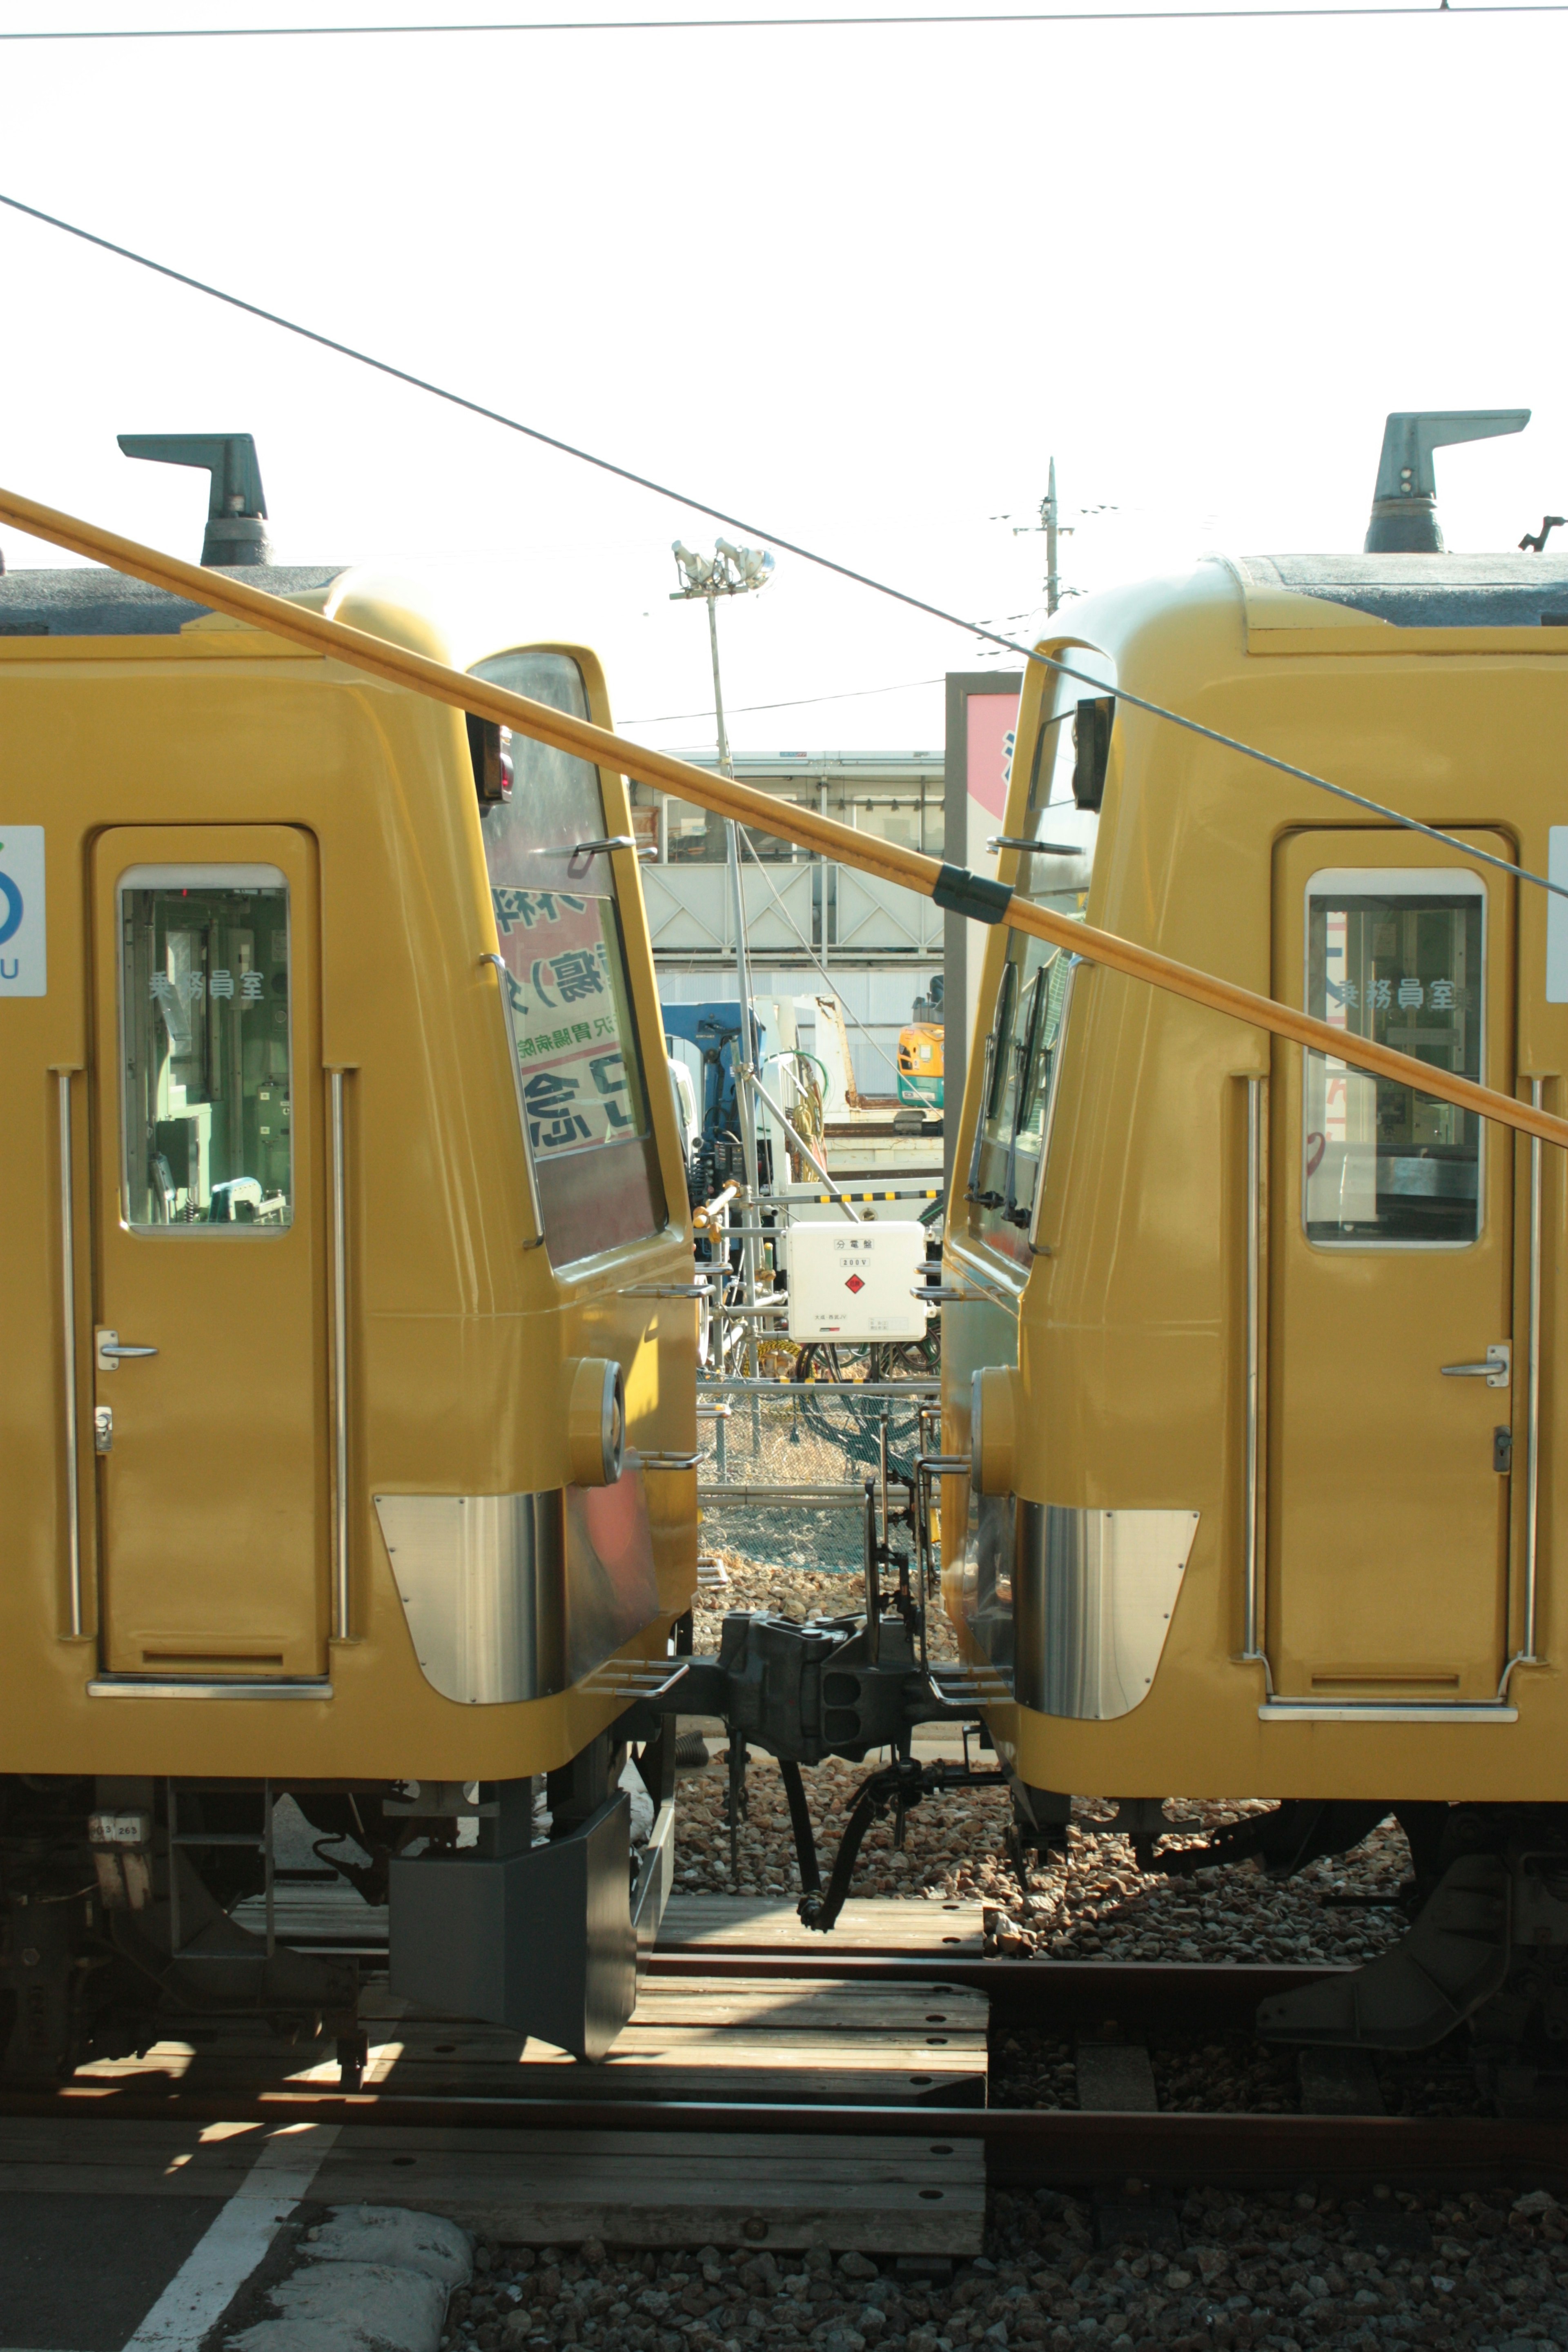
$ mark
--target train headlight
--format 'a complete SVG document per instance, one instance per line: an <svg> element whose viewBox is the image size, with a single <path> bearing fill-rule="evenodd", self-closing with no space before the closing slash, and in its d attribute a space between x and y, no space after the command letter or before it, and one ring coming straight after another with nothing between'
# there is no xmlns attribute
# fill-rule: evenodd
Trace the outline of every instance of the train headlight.
<svg viewBox="0 0 1568 2352"><path fill-rule="evenodd" d="M984 1496L1004 1496L1016 1490L1016 1376L1010 1366L980 1369L973 1374L971 1412L972 1479L975 1492Z"/></svg>
<svg viewBox="0 0 1568 2352"><path fill-rule="evenodd" d="M587 1358L574 1360L565 1367L568 1382L568 1456L570 1482L582 1487L615 1485L621 1474L625 1451L625 1403L621 1366L613 1360Z"/></svg>

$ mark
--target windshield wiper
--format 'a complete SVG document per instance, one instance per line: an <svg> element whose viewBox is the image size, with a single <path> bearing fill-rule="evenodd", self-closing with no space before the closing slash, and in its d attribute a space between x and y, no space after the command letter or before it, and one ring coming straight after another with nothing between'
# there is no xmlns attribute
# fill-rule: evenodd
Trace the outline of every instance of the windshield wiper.
<svg viewBox="0 0 1568 2352"><path fill-rule="evenodd" d="M985 1125L990 1104L997 1040L994 1030L986 1036L983 1078L966 1196L969 1201L986 1207L1000 1205L1000 1196L983 1194L978 1191L981 1157L985 1139Z"/></svg>
<svg viewBox="0 0 1568 2352"><path fill-rule="evenodd" d="M1002 1212L1006 1220L1020 1227L1028 1225L1034 1203L1020 1208L1016 1197L1016 1171L1018 1140L1030 1097L1029 1078L1033 1066L1036 1040L1041 1025L1042 1009L1047 1001L1049 976L1061 952L1058 949L1037 971L1031 983L1028 1009L1023 1033L1014 1047L1017 1057L1014 1114L1007 1152L1005 1203Z"/></svg>

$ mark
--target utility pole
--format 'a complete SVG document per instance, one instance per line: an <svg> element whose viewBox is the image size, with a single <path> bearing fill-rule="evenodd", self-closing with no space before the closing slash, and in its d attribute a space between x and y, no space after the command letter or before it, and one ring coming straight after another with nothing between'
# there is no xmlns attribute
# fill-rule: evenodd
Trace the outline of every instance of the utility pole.
<svg viewBox="0 0 1568 2352"><path fill-rule="evenodd" d="M1054 615L1059 605L1058 541L1058 515L1055 460L1053 454L1049 461L1047 493L1041 510L1047 542L1047 616Z"/></svg>
<svg viewBox="0 0 1568 2352"><path fill-rule="evenodd" d="M1053 454L1048 462L1047 491L1038 509L1039 521L1034 525L1014 525L1014 535L1034 535L1043 531L1047 539L1046 606L1047 617L1054 616L1059 608L1063 596L1059 567L1059 538L1073 535L1074 527L1060 525L1055 460ZM1068 590L1068 594L1078 593L1076 590Z"/></svg>

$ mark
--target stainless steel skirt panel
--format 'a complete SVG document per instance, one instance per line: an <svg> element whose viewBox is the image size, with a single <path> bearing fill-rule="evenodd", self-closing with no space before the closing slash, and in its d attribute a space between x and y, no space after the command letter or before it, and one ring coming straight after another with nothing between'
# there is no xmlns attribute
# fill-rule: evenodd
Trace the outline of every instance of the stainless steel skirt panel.
<svg viewBox="0 0 1568 2352"><path fill-rule="evenodd" d="M1010 1497L973 1497L962 1588L963 1611L977 1645L1009 1683L1016 1701L1042 1714L1080 1720L1107 1720L1128 1714L1147 1695L1159 1664L1198 1524L1197 1512L1179 1509L1099 1509L1034 1503Z"/></svg>
<svg viewBox="0 0 1568 2352"><path fill-rule="evenodd" d="M647 1503L640 1470L633 1464L614 1487L492 1496L377 1495L374 1499L416 1657L425 1677L442 1696L464 1704L511 1704L551 1696L584 1678L658 1616L658 1602Z"/></svg>
<svg viewBox="0 0 1568 2352"><path fill-rule="evenodd" d="M564 1687L565 1533L563 1492L479 1496L412 1495L374 1497L418 1663L427 1681L443 1697L468 1704L504 1704L546 1696Z"/></svg>
<svg viewBox="0 0 1568 2352"><path fill-rule="evenodd" d="M1019 1502L1015 1567L1015 1695L1019 1702L1047 1715L1099 1721L1125 1716L1147 1696L1161 1658L1197 1528L1199 1513L1178 1509L1094 1509Z"/></svg>

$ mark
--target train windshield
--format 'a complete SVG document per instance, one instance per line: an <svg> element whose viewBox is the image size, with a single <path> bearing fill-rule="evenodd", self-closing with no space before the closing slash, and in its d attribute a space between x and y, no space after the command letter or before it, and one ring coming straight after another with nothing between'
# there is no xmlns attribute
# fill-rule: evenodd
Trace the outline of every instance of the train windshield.
<svg viewBox="0 0 1568 2352"><path fill-rule="evenodd" d="M1452 869L1324 872L1313 877L1307 889L1306 1007L1320 1021L1476 1081L1483 1078L1485 887L1478 876ZM1393 1081L1361 1073L1331 1056L1310 1053L1305 1058L1303 1205L1306 1234L1318 1245L1467 1244L1481 1233L1483 1151L1479 1117Z"/></svg>
<svg viewBox="0 0 1568 2352"><path fill-rule="evenodd" d="M982 1103L971 1163L969 1192L981 1234L1005 1254L1023 1261L1050 1136L1059 1058L1077 959L1043 941L1012 934L990 1034L985 1042ZM1019 859L1017 887L1036 901L1077 920L1084 918L1089 889L1114 711L1114 671L1107 656L1075 646L1067 655L1082 677L1058 677L1045 691L1030 758L1028 797L1021 832L1040 846Z"/></svg>
<svg viewBox="0 0 1568 2352"><path fill-rule="evenodd" d="M1082 677L1058 677L1042 696L1040 719L1030 757L1028 809L1022 833L1042 845L1020 859L1017 887L1035 901L1068 915L1084 915L1091 878L1114 709L1114 671L1108 656L1074 646L1064 653Z"/></svg>
<svg viewBox="0 0 1568 2352"><path fill-rule="evenodd" d="M1077 959L1038 940L1014 933L1004 970L994 1027L986 1042L984 1094L972 1164L971 1192L994 1240L1011 1255L1017 1255L1031 1220L1049 1130L1060 1045Z"/></svg>
<svg viewBox="0 0 1568 2352"><path fill-rule="evenodd" d="M661 1231L667 1218L636 1026L599 773L592 764L519 734L512 739L514 781L510 801L482 807L485 854L550 1254L559 1265ZM477 675L577 717L590 716L582 672L568 655L516 651L478 664Z"/></svg>

